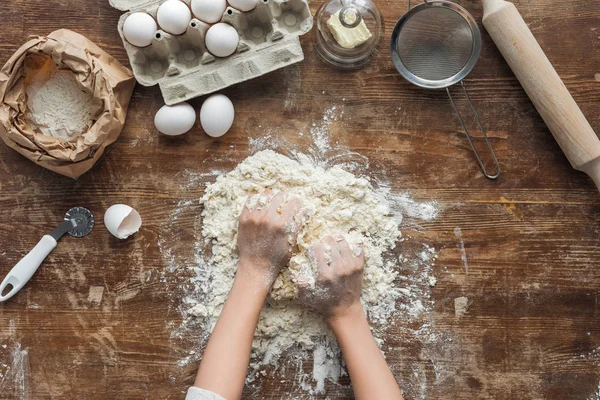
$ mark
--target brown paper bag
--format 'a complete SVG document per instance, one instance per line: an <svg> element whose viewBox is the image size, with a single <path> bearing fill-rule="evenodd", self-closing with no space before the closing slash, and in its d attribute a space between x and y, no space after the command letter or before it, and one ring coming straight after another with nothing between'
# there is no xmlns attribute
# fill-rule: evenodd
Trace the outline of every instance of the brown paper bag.
<svg viewBox="0 0 600 400"><path fill-rule="evenodd" d="M70 30L62 29L52 33L47 37L37 37L24 44L8 61L0 71L0 136L7 145L39 165L57 173L76 179L89 170L102 155L106 147L114 142L120 134L126 119L127 109L135 84L132 72L85 37ZM92 126L75 140L67 142L35 131L25 116L27 108L25 60L30 57L49 56L59 69L69 69L73 71L76 78L88 92L101 101L102 105Z"/></svg>

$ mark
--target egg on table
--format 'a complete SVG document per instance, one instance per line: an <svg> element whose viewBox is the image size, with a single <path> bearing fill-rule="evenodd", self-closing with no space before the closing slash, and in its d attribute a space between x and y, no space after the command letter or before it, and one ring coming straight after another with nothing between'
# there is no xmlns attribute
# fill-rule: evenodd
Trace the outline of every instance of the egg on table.
<svg viewBox="0 0 600 400"><path fill-rule="evenodd" d="M233 7L241 11L245 12L250 11L255 8L258 2L258 0L228 0L229 4Z"/></svg>
<svg viewBox="0 0 600 400"><path fill-rule="evenodd" d="M233 124L235 113L233 104L229 98L221 94L216 94L207 98L201 107L200 116L201 125L207 135L214 137L220 137L229 131Z"/></svg>
<svg viewBox="0 0 600 400"><path fill-rule="evenodd" d="M156 22L153 17L146 13L140 12L135 12L128 16L125 21L123 27L123 34L126 40L131 44L138 47L146 47L150 45L158 28Z"/></svg>
<svg viewBox="0 0 600 400"><path fill-rule="evenodd" d="M157 13L157 18L159 26L165 31L172 34L177 35L183 34L186 30L192 18L192 14L188 6L180 0L168 0L160 6Z"/></svg>
<svg viewBox="0 0 600 400"><path fill-rule="evenodd" d="M233 54L236 50L239 43L239 35L236 29L232 26L226 23L217 23L209 28L206 34L205 41L206 46L209 52L215 56L220 57L227 57Z"/></svg>
<svg viewBox="0 0 600 400"><path fill-rule="evenodd" d="M226 0L192 0L191 6L194 16L200 20L209 23L215 23L221 20L227 6Z"/></svg>
<svg viewBox="0 0 600 400"><path fill-rule="evenodd" d="M196 113L193 107L187 103L183 102L172 106L166 105L159 110L155 116L154 122L157 129L162 133L168 136L176 136L184 134L193 128L196 120Z"/></svg>

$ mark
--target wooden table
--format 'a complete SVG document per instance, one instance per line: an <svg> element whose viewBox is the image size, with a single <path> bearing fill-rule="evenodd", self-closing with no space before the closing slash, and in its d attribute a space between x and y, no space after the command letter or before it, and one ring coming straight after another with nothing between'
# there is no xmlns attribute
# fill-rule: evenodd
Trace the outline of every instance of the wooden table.
<svg viewBox="0 0 600 400"><path fill-rule="evenodd" d="M136 87L124 132L94 169L76 182L41 169L2 144L0 148L0 270L2 277L74 205L88 206L100 222L88 239L64 239L25 289L11 301L0 305L0 398L61 399L87 399L182 398L195 373L197 362L181 367L177 363L189 353L188 341L171 337L181 320L180 305L187 272L168 271L169 264L193 264L193 244L200 234L194 228L204 184L213 180L212 171L227 171L250 154L250 141L269 134L296 144L306 139L298 136L334 105L343 105L344 113L331 126L333 140L370 158L374 176L385 169L394 191L405 192L419 201L436 201L442 210L437 219L406 229L404 235L432 245L439 253L434 272L438 282L432 293L435 306L430 316L437 332L447 338L434 348L403 340L400 319L386 336L388 359L408 399L599 399L600 368L600 195L588 177L572 169L485 31L481 60L466 82L502 164L504 175L495 183L483 178L443 91L424 91L407 83L393 69L385 40L377 60L358 72L339 72L321 62L314 49L315 30L301 39L307 56L303 63L225 90L236 106L237 116L234 129L220 140L209 139L199 128L179 139L162 138L153 127L153 115L163 103L158 88ZM600 133L600 1L520 0L516 4L595 130ZM70 28L87 36L124 63L129 64L115 25L121 13L102 0L10 0L0 2L0 62L4 62L31 35L45 35L58 28ZM134 206L145 220L141 232L130 240L121 242L109 236L100 221L107 207L120 201ZM259 392L247 390L248 397L272 399L305 397L298 387L266 376ZM388 33L406 8L405 1L379 0ZM328 385L328 398L349 398L352 392L346 379L341 385ZM462 1L479 21L482 11L479 1ZM454 302L459 296L468 298L466 314L456 313ZM173 215L181 201L189 201L186 213L174 222ZM158 245L169 239L171 258ZM103 290L101 304L92 300L96 290ZM198 109L202 98L190 102ZM313 13L320 4L311 2Z"/></svg>

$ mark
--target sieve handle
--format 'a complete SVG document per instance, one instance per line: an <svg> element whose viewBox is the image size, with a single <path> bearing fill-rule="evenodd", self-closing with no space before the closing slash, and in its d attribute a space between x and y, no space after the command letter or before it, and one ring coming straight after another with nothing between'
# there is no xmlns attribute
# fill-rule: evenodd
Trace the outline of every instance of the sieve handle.
<svg viewBox="0 0 600 400"><path fill-rule="evenodd" d="M474 144L473 139L456 105L449 89L445 88L455 112L458 117L476 157L480 167L483 173L488 179L493 180L497 179L501 174L501 168L486 131L474 106L467 91L463 81L461 81L460 84L466 97L480 129L483 134L485 142L494 161L496 168L496 173L492 175L487 170L477 149Z"/></svg>
<svg viewBox="0 0 600 400"><path fill-rule="evenodd" d="M484 9L483 24L506 60L573 167L588 174L600 189L600 141L582 112L548 59L517 9L512 3L501 0L482 0Z"/></svg>

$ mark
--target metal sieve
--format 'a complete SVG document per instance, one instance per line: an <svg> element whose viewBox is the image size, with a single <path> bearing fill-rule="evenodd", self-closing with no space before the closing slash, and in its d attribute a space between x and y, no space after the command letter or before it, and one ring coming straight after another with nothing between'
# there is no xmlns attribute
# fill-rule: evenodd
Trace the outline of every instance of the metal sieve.
<svg viewBox="0 0 600 400"><path fill-rule="evenodd" d="M394 29L391 40L391 51L393 62L397 70L406 80L420 87L431 89L445 89L456 114L474 152L483 174L491 180L500 177L500 165L477 112L468 94L463 80L474 68L479 58L481 47L481 36L480 31L472 15L459 5L446 1L427 1L414 7L401 17ZM497 173L493 175L488 173L463 119L448 88L459 82L463 90L497 168Z"/></svg>

